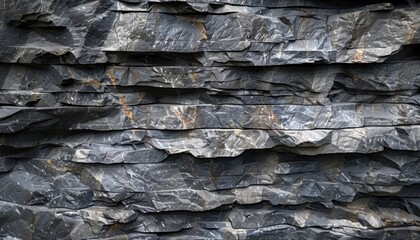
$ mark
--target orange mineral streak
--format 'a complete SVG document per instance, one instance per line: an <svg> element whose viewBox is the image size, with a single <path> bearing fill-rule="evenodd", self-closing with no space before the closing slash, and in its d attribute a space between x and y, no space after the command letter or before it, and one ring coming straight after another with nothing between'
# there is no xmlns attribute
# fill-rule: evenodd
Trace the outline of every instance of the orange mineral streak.
<svg viewBox="0 0 420 240"><path fill-rule="evenodd" d="M136 124L136 120L134 116L134 114L130 108L127 104L126 101L125 96L121 96L117 99L119 99L119 103L122 107L122 111L124 115L128 118L133 125Z"/></svg>
<svg viewBox="0 0 420 240"><path fill-rule="evenodd" d="M360 49L357 49L355 55L353 57L353 62L360 63L361 63L363 59L364 51L362 48L358 48Z"/></svg>
<svg viewBox="0 0 420 240"><path fill-rule="evenodd" d="M200 41L204 41L208 40L208 38L206 30L204 24L201 22L195 22L195 24L197 27L200 33L201 39L200 37Z"/></svg>

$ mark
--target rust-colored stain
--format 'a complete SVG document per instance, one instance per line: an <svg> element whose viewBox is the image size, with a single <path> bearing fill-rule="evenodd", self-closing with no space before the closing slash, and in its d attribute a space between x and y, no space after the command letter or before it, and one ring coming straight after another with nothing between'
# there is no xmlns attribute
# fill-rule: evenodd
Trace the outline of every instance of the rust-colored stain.
<svg viewBox="0 0 420 240"><path fill-rule="evenodd" d="M87 82L86 80L85 84L88 85L96 87L101 87L102 85L102 83L96 79L92 78L87 78Z"/></svg>
<svg viewBox="0 0 420 240"><path fill-rule="evenodd" d="M29 225L29 229L27 230L29 230L27 238L28 240L32 240L34 238L33 236L34 234L37 221L37 215L32 215L30 222L31 224Z"/></svg>
<svg viewBox="0 0 420 240"><path fill-rule="evenodd" d="M272 107L268 106L262 106L260 109L260 115L268 117L269 122L270 124L270 128L272 129L274 128L274 124L281 124L280 120L276 114L273 111Z"/></svg>
<svg viewBox="0 0 420 240"><path fill-rule="evenodd" d="M235 131L234 129L234 133L233 131L234 136L238 137L241 136L242 132L241 130L236 129Z"/></svg>
<svg viewBox="0 0 420 240"><path fill-rule="evenodd" d="M140 101L146 96L146 92L139 92L139 101Z"/></svg>
<svg viewBox="0 0 420 240"><path fill-rule="evenodd" d="M363 58L364 52L363 48L359 48L358 50L357 48L355 55L353 57L353 62L360 63L362 62Z"/></svg>
<svg viewBox="0 0 420 240"><path fill-rule="evenodd" d="M113 74L113 70L114 69L110 68L107 70L107 75L109 79L110 79L113 86L119 85L117 83L117 81L115 75Z"/></svg>
<svg viewBox="0 0 420 240"><path fill-rule="evenodd" d="M117 223L115 223L108 227L108 228L106 232L107 236L112 236L118 234L122 229L121 224Z"/></svg>
<svg viewBox="0 0 420 240"><path fill-rule="evenodd" d="M194 22L198 29L200 33L201 39L200 37L200 41L204 41L208 40L207 32L206 32L204 24L201 22Z"/></svg>
<svg viewBox="0 0 420 240"><path fill-rule="evenodd" d="M30 101L33 102L34 102L40 99L40 95L38 94L36 94L32 93L30 97Z"/></svg>
<svg viewBox="0 0 420 240"><path fill-rule="evenodd" d="M193 84L194 84L196 87L198 83L197 79L198 81L198 76L196 72L189 71L188 74L191 79Z"/></svg>
<svg viewBox="0 0 420 240"><path fill-rule="evenodd" d="M415 31L414 30L410 25L407 25L407 33L406 40L406 44L410 44L411 43L414 36Z"/></svg>
<svg viewBox="0 0 420 240"><path fill-rule="evenodd" d="M258 148L257 145L248 138L247 139L246 132L242 131L243 130L236 129L233 133L234 136L238 138L243 140L245 142L250 145L254 148Z"/></svg>
<svg viewBox="0 0 420 240"><path fill-rule="evenodd" d="M122 107L122 111L125 116L129 119L132 124L136 124L136 120L135 119L134 114L129 107L126 102L125 97L126 96L120 96L119 98L119 102Z"/></svg>
<svg viewBox="0 0 420 240"><path fill-rule="evenodd" d="M53 163L52 159L48 159L47 161L46 159L46 164L53 169L60 172L66 172L70 171L70 168L66 167L58 167Z"/></svg>

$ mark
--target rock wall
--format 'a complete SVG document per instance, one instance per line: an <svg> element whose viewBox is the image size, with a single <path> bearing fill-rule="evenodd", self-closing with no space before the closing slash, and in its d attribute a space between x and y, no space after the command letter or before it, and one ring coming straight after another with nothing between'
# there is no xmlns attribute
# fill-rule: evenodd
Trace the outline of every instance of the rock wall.
<svg viewBox="0 0 420 240"><path fill-rule="evenodd" d="M321 239L420 239L420 4L413 0L331 1L327 0L80 0L3 0L0 5L0 236L4 239Z"/></svg>

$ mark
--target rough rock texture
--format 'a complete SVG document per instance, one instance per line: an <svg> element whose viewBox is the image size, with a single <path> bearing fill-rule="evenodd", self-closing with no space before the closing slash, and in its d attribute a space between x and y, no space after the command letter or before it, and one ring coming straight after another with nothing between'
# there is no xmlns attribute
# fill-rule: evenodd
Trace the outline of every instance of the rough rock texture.
<svg viewBox="0 0 420 240"><path fill-rule="evenodd" d="M0 233L2 239L338 239L420 239L420 2L413 0L350 0L346 1L314 0L4 0L0 2Z"/></svg>

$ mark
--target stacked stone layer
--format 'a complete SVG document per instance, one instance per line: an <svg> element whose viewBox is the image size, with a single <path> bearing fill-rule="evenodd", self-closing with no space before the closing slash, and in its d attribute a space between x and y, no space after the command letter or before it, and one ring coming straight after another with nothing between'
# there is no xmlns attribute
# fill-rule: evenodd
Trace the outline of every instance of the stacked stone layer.
<svg viewBox="0 0 420 240"><path fill-rule="evenodd" d="M364 239L420 239L420 228L420 5L415 1L394 1L230 0L51 0L19 1L5 0L0 7L0 237L7 239Z"/></svg>

